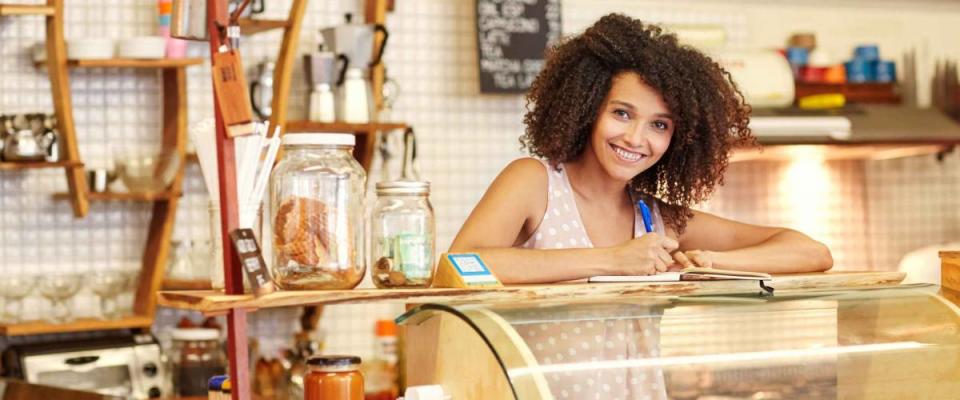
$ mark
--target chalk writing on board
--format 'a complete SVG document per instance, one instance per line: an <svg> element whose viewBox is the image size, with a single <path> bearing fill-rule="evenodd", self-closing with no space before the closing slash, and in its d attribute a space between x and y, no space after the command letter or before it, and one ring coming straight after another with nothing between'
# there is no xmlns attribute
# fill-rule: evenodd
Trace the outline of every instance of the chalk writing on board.
<svg viewBox="0 0 960 400"><path fill-rule="evenodd" d="M558 39L561 33L560 20L560 0L477 0L477 33L480 85L482 93L521 93L526 91L544 65L544 54L549 45Z"/></svg>

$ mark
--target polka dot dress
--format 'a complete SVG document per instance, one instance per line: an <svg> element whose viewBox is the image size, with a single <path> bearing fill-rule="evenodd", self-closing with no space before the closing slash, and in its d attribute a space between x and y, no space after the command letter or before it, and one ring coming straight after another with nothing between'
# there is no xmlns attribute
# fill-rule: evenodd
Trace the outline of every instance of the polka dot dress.
<svg viewBox="0 0 960 400"><path fill-rule="evenodd" d="M601 361L652 359L659 356L659 318L647 312L647 317L634 319L587 320L555 322L541 322L514 326L541 365L578 364ZM662 370L657 367L618 366L610 368L601 368L545 374L552 393L558 399L593 399L616 400L667 399ZM541 160L547 168L549 193L546 212L538 229L521 247L534 249L593 248L582 222L565 169L556 170ZM643 219L637 215L634 226L635 237L643 234L642 228L636 222ZM655 206L654 213L660 212Z"/></svg>

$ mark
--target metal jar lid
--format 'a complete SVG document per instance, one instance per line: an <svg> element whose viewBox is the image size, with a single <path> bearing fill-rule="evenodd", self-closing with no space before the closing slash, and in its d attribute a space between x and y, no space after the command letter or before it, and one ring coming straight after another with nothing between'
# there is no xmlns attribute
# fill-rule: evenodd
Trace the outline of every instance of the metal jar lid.
<svg viewBox="0 0 960 400"><path fill-rule="evenodd" d="M376 185L376 190L378 195L429 195L430 191L430 183L426 181L392 181L390 182L378 182Z"/></svg>
<svg viewBox="0 0 960 400"><path fill-rule="evenodd" d="M309 357L306 363L311 366L325 368L349 368L358 366L361 362L361 358L357 356L339 355L324 355L320 356Z"/></svg>

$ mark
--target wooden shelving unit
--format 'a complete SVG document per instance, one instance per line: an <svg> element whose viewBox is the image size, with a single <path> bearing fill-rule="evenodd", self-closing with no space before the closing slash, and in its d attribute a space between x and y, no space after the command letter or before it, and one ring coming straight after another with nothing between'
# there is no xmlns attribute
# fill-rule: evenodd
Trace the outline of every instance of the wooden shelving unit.
<svg viewBox="0 0 960 400"><path fill-rule="evenodd" d="M43 321L27 321L22 323L12 324L0 324L0 335L7 336L12 336L35 335L68 332L75 332L101 330L126 329L147 329L153 324L153 315L147 316L137 315L113 320L105 320L86 318L60 324L56 324Z"/></svg>
<svg viewBox="0 0 960 400"><path fill-rule="evenodd" d="M55 14L56 8L49 5L37 5L15 4L0 4L0 16L38 15L45 16L52 16Z"/></svg>
<svg viewBox="0 0 960 400"><path fill-rule="evenodd" d="M257 297L250 295L228 295L218 291L161 291L159 303L163 306L197 311L208 314L220 314L236 308L250 311L269 308L328 304L389 303L415 304L430 303L485 303L539 300L565 300L587 296L592 299L603 298L613 299L634 296L663 296L749 292L760 291L757 281L727 280L721 281L647 282L643 283L579 283L544 285L511 285L498 288L480 289L364 289L317 291L280 291ZM904 272L837 272L782 275L774 276L768 285L775 288L778 293L791 290L837 287L859 287L897 284L905 278Z"/></svg>
<svg viewBox="0 0 960 400"><path fill-rule="evenodd" d="M186 67L203 63L203 58L171 59L133 59L67 60L64 36L64 0L47 0L45 5L0 5L0 15L46 15L46 33L47 61L37 66L45 66L51 83L51 90L62 146L63 161L58 163L0 163L0 170L13 170L60 167L66 170L69 193L55 194L53 198L70 200L77 218L85 216L89 209L89 201L153 201L153 212L134 299L133 316L117 320L105 321L90 319L61 324L34 322L0 326L0 335L23 335L107 329L146 328L152 324L156 303L156 293L160 287L181 191L184 169L182 165L167 191L152 193L89 193L77 145L72 107L68 68L130 68L153 69L160 71L163 99L161 144L164 151L177 151L181 157L185 155L187 114L186 89Z"/></svg>
<svg viewBox="0 0 960 400"><path fill-rule="evenodd" d="M77 137L72 116L72 102L70 97L63 23L64 19L63 0L47 0L45 4L0 4L0 16L22 16L37 15L45 17L46 32L47 73L51 83L51 92L55 113L57 117L57 129L60 135L61 145L61 162L57 163L64 169L70 193L76 194L70 199L75 216L81 217L87 214L89 207L87 199L78 193L87 187L87 184L77 145ZM36 168L45 168L49 166L36 164L29 167L22 166L2 168L6 170L20 170Z"/></svg>
<svg viewBox="0 0 960 400"><path fill-rule="evenodd" d="M58 168L83 168L83 163L76 161L61 161L59 162L0 162L0 171L9 171L33 169Z"/></svg>
<svg viewBox="0 0 960 400"><path fill-rule="evenodd" d="M853 143L841 144L792 144L788 145L778 144L765 145L761 148L741 149L735 149L729 162L759 161L791 161L801 159L818 159L826 161L849 160L883 160L914 156L943 154L951 150L956 144L934 143L893 143L865 144Z"/></svg>
<svg viewBox="0 0 960 400"><path fill-rule="evenodd" d="M167 278L162 281L161 290L166 291L196 290L211 290L212 286L210 280L193 280L171 279Z"/></svg>
<svg viewBox="0 0 960 400"><path fill-rule="evenodd" d="M246 35L251 35L275 29L284 29L291 25L288 20L271 20L263 19L241 18L239 22L241 30L241 34Z"/></svg>
<svg viewBox="0 0 960 400"><path fill-rule="evenodd" d="M113 59L96 59L68 60L67 66L77 68L135 68L158 69L181 68L189 66L202 64L204 60L200 58L168 59L134 59L117 58Z"/></svg>
<svg viewBox="0 0 960 400"><path fill-rule="evenodd" d="M163 201L167 201L181 197L180 192L87 192L87 198L91 201L142 201L146 202ZM54 199L59 200L69 199L70 193L58 193L54 195Z"/></svg>

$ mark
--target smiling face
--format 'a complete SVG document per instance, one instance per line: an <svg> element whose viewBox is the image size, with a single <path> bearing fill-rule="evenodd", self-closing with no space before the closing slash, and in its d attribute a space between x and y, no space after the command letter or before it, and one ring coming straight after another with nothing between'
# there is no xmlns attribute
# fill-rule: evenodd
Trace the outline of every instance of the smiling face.
<svg viewBox="0 0 960 400"><path fill-rule="evenodd" d="M593 156L606 174L615 179L626 182L654 165L668 149L674 130L674 121L660 94L642 81L639 75L633 72L623 72L614 77L610 91L600 109L593 131L592 136L585 149L584 156L589 157Z"/></svg>

